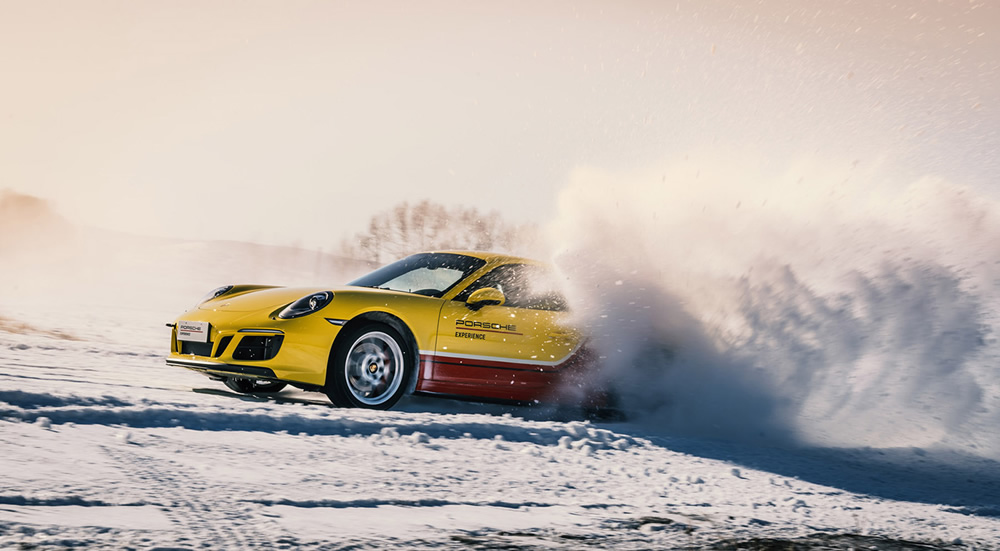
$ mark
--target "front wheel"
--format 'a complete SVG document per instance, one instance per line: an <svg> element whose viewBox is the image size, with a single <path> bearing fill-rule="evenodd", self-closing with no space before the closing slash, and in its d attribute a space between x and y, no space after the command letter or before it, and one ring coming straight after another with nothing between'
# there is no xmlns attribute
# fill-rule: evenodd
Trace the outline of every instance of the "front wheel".
<svg viewBox="0 0 1000 551"><path fill-rule="evenodd" d="M377 323L367 323L352 330L340 338L327 369L326 393L334 404L343 407L354 407L370 409L390 409L406 392L406 383L410 374L411 352L405 341L397 331L388 326Z"/></svg>
<svg viewBox="0 0 1000 551"><path fill-rule="evenodd" d="M275 393L285 388L286 384L282 382L261 380L236 377L227 377L224 382L227 387L237 392L249 394L252 393Z"/></svg>

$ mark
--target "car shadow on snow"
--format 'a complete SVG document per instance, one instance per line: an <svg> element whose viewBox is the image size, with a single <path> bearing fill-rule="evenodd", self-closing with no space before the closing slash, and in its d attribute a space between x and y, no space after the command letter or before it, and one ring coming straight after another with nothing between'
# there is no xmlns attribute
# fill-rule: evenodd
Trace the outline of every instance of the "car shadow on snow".
<svg viewBox="0 0 1000 551"><path fill-rule="evenodd" d="M495 416L512 416L531 421L553 421L562 422L594 420L592 415L578 408L565 407L561 408L548 405L529 406L503 403L481 402L474 400L468 400L412 395L406 395L391 410L397 412L411 413L454 414L465 414ZM235 398L247 402L311 405L338 409L321 394L287 389L281 392L272 394L257 393L241 394L224 389L208 388L192 388L195 393Z"/></svg>
<svg viewBox="0 0 1000 551"><path fill-rule="evenodd" d="M1000 517L1000 462L990 459L953 451L924 450L919 448L892 448L886 449L862 448L778 447L680 437L656 436L630 431L624 425L614 425L615 432L650 440L653 444L678 452L729 462L742 467L763 471L878 499L905 501L941 505L948 511L970 515Z"/></svg>

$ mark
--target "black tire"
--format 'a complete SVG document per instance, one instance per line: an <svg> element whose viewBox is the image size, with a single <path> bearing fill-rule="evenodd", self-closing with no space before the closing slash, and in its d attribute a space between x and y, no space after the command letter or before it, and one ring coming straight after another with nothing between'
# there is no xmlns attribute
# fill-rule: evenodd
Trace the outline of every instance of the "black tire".
<svg viewBox="0 0 1000 551"><path fill-rule="evenodd" d="M414 370L413 354L406 340L394 329L385 324L368 322L349 329L340 337L327 368L325 392L332 402L339 407L350 407L383 410L391 408L405 393Z"/></svg>
<svg viewBox="0 0 1000 551"><path fill-rule="evenodd" d="M248 394L263 393L263 394L280 392L287 384L283 382L260 380L236 377L229 377L224 380L224 384L229 388L237 392Z"/></svg>

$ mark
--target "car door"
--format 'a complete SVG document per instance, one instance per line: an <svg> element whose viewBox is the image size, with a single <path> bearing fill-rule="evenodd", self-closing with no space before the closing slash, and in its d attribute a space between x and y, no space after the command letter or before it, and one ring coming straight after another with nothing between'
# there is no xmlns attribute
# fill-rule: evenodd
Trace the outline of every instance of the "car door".
<svg viewBox="0 0 1000 551"><path fill-rule="evenodd" d="M558 372L574 353L579 342L579 334L567 325L568 314L564 300L556 290L553 279L544 267L531 264L504 264L487 273L442 307L432 377L437 380L466 385L507 387L500 397L519 400L530 400L552 383L552 375ZM504 295L505 303L501 305L486 305L476 309L465 302L473 292L485 288L499 289Z"/></svg>

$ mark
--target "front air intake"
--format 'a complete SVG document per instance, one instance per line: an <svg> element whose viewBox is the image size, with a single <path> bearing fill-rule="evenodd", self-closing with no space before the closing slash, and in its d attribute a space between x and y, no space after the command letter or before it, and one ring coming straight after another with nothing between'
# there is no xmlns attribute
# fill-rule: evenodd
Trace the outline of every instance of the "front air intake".
<svg viewBox="0 0 1000 551"><path fill-rule="evenodd" d="M231 336L226 336L221 339L218 347L214 355L215 358L222 356L226 349L230 343L233 337Z"/></svg>
<svg viewBox="0 0 1000 551"><path fill-rule="evenodd" d="M233 360L250 361L262 361L272 359L277 355L283 340L283 335L277 335L275 336L243 336L240 340L233 354Z"/></svg>
<svg viewBox="0 0 1000 551"><path fill-rule="evenodd" d="M198 356L210 357L212 353L213 343L209 342L204 343L185 341L179 341L180 347L180 353L188 355L192 354Z"/></svg>

